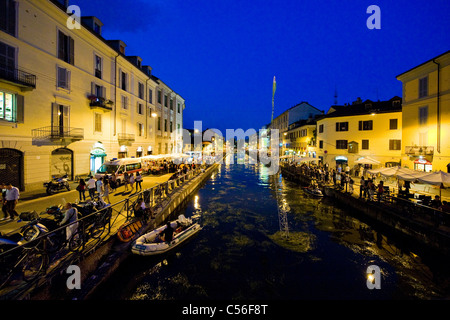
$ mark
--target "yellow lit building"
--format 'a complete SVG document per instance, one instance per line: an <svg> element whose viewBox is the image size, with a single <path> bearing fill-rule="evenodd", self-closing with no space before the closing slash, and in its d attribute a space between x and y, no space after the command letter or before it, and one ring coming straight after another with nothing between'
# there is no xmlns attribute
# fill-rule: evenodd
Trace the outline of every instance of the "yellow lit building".
<svg viewBox="0 0 450 320"><path fill-rule="evenodd" d="M397 76L403 85L402 145L402 163L410 168L421 171L439 171L450 172L450 122L450 50L417 66Z"/></svg>
<svg viewBox="0 0 450 320"><path fill-rule="evenodd" d="M284 134L284 140L286 141L286 145L287 151L289 155L296 155L306 157L316 157L316 125L315 121L302 120L295 123L289 126L289 130Z"/></svg>
<svg viewBox="0 0 450 320"><path fill-rule="evenodd" d="M0 25L0 176L2 181L9 181L22 190L38 189L54 175L68 174L70 179L95 171L106 159L122 157L138 157L142 155L171 152L181 149L181 141L176 129L182 129L182 117L185 106L184 99L163 82L152 74L152 68L143 64L140 56L126 56L126 43L120 40L107 40L102 37L102 22L95 17L82 17L80 28L69 28L67 21L73 16L67 13L65 6L56 0L6 0L0 2L0 11L4 12L8 20Z"/></svg>
<svg viewBox="0 0 450 320"><path fill-rule="evenodd" d="M381 166L392 166L400 163L402 131L402 111L401 98L395 97L387 101L379 101L375 102L368 100L363 102L359 99L351 105L337 106L332 106L326 115L317 120L317 155L333 169L340 164L343 168L347 164L352 168L356 165L355 161L367 157L374 159L379 162Z"/></svg>

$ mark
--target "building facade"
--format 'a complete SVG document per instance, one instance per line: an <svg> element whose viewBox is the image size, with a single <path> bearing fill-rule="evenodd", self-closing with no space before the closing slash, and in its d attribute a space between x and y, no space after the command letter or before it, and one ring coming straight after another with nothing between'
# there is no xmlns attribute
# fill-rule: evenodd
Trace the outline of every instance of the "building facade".
<svg viewBox="0 0 450 320"><path fill-rule="evenodd" d="M284 139L286 142L286 150L289 155L295 155L305 157L316 157L316 124L315 120L302 120L294 123L290 125L288 131L284 133Z"/></svg>
<svg viewBox="0 0 450 320"><path fill-rule="evenodd" d="M399 165L401 161L402 123L402 111L401 98L395 97L389 100L373 102L369 100L355 102L351 105L339 106L332 106L326 115L317 120L317 154L319 158L333 168L340 165L353 167L356 161L364 157L369 157L380 162L380 166L388 166Z"/></svg>
<svg viewBox="0 0 450 320"><path fill-rule="evenodd" d="M415 67L397 76L402 83L403 92L402 139L402 163L413 169L421 171L439 171L450 172L450 141L448 137L450 133L450 50Z"/></svg>
<svg viewBox="0 0 450 320"><path fill-rule="evenodd" d="M287 131L289 130L289 126L296 122L303 120L314 119L316 116L324 114L322 113L324 112L316 108L306 102L302 102L288 109L282 113L273 120L269 126L269 129L277 129L279 133L280 149L279 155L284 155L288 153L288 149Z"/></svg>
<svg viewBox="0 0 450 320"><path fill-rule="evenodd" d="M152 74L152 68L143 64L139 56L126 56L126 42L119 40L106 40L101 36L102 22L95 17L82 17L80 28L69 28L67 22L70 16L66 11L66 7L55 0L5 0L0 4L7 21L0 24L0 176L3 181L9 181L23 190L42 188L42 183L54 176L66 174L71 178L93 172L108 158L137 157L148 154L169 153L176 151L180 141L176 129L182 129L185 100Z"/></svg>

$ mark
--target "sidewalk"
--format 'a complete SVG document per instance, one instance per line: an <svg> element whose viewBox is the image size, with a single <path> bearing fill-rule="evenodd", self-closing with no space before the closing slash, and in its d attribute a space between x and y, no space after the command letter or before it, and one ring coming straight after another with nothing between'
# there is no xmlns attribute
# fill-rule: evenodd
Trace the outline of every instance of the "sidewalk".
<svg viewBox="0 0 450 320"><path fill-rule="evenodd" d="M67 202L74 202L79 201L79 193L76 189L77 183L70 183L71 191L62 191L52 195L47 195L45 189L25 192L20 193L19 201L16 207L16 211L19 213L35 210L38 214L45 211L49 207L53 205L64 204ZM143 175L142 190L148 189L158 184L168 181L173 174L172 172L167 174L159 175ZM18 222L16 217L16 220L4 220L0 221L0 232L3 234L7 234L19 232L21 227L29 222ZM130 196L131 194L129 185L127 193L124 190L124 186L120 186L114 193L110 193L109 198L112 205ZM85 191L86 200L90 199L87 191ZM0 219L3 218L3 211L0 214Z"/></svg>

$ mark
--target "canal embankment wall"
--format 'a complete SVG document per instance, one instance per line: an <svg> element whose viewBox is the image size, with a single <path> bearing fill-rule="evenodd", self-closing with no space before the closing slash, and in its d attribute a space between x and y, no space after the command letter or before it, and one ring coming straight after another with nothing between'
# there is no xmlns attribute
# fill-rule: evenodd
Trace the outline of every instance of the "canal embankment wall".
<svg viewBox="0 0 450 320"><path fill-rule="evenodd" d="M32 300L58 300L62 299L79 300L84 300L89 298L101 284L105 282L120 266L132 254L130 249L133 241L124 243L117 240L117 236L113 235L104 243L91 254L76 263L80 271L80 289L75 288L69 289L67 285L67 281L72 274L66 272L65 268L58 274L51 278L46 285L25 297ZM204 172L193 178L187 183L178 188L154 212L154 218L141 228L134 239L160 225L169 217L187 202L191 199L191 195L205 183L221 164L216 163L207 168Z"/></svg>
<svg viewBox="0 0 450 320"><path fill-rule="evenodd" d="M349 193L343 192L329 185L321 185L322 192L328 197L335 199L353 215L358 218L368 219L391 231L393 231L407 240L412 240L419 244L450 257L450 233L445 226L438 226L432 221L418 217L412 218L408 213L400 211L389 206L375 201L367 201L364 199L360 199ZM311 183L311 178L304 175L287 169L282 167L281 171L284 176L291 180L307 186Z"/></svg>

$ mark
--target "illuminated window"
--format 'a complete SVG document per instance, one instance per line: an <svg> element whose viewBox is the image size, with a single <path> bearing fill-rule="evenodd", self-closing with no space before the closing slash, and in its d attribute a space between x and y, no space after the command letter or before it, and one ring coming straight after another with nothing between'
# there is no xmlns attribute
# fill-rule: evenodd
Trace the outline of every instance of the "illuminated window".
<svg viewBox="0 0 450 320"><path fill-rule="evenodd" d="M336 122L336 131L348 131L348 122Z"/></svg>

